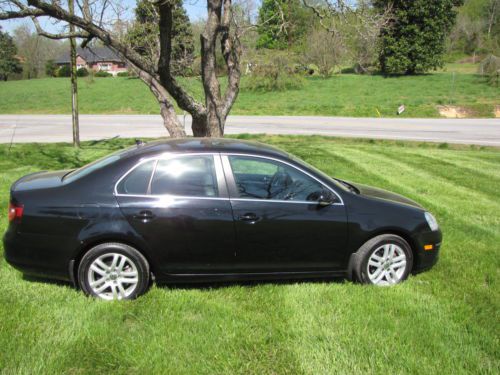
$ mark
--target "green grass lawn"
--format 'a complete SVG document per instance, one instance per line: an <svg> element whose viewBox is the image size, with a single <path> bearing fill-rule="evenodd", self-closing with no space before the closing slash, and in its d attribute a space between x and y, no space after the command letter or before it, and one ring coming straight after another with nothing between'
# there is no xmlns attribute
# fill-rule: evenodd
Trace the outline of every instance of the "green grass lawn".
<svg viewBox="0 0 500 375"><path fill-rule="evenodd" d="M91 299L67 285L25 280L0 257L0 374L86 374L103 373L138 374L375 374L498 374L500 370L500 295L499 291L500 233L500 150L495 149L382 141L361 141L316 137L240 136L259 140L284 148L334 176L388 189L409 196L435 213L442 227L444 239L440 261L432 271L412 277L405 283L391 288L369 287L342 281L277 283L199 287L153 287L148 294L135 301L105 302ZM8 146L0 145L0 232L5 231L9 186L22 175L43 169L58 169L78 166L132 142L121 140L107 143L85 143L80 152L65 144L14 145L9 153Z"/></svg>
<svg viewBox="0 0 500 375"><path fill-rule="evenodd" d="M470 72L471 68L465 64L448 65L447 69L433 74L411 77L385 78L381 76L367 76L348 74L335 76L327 79L313 77L307 79L304 87L300 89L280 92L253 92L245 89L250 76L243 77L241 92L231 114L236 115L322 115L327 116L394 117L399 104L405 104L407 109L402 117L440 117L436 106L449 104L467 107L473 117L492 117L494 106L500 104L500 90L485 84L481 78ZM119 78L96 78L91 83L86 77L79 80L80 99L80 112L86 114L108 113L115 114L137 113L144 114L159 114L158 105L147 87L139 79ZM0 114L25 114L29 113L48 114L70 113L71 109L69 78L48 78L24 81L0 82ZM183 83L195 97L201 98L201 82L198 78L182 79Z"/></svg>

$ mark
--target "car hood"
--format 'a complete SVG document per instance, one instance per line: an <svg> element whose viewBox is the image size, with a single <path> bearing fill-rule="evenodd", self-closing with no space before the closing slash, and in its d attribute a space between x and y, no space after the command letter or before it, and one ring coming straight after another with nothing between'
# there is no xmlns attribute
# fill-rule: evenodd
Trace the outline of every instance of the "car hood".
<svg viewBox="0 0 500 375"><path fill-rule="evenodd" d="M360 193L360 195L372 198L376 198L385 200L401 204L406 204L418 208L423 208L421 205L414 201L401 195L385 190L362 184L348 182L356 188L357 188Z"/></svg>
<svg viewBox="0 0 500 375"><path fill-rule="evenodd" d="M11 191L24 191L29 190L50 188L57 187L62 185L62 179L64 175L71 171L69 170L62 170L60 171L55 171L51 172L45 171L33 173L25 176L16 181L12 186Z"/></svg>

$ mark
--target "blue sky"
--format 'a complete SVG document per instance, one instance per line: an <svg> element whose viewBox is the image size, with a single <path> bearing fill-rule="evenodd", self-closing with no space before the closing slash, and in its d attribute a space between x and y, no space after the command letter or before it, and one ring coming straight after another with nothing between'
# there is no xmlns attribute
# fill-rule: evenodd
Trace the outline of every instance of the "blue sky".
<svg viewBox="0 0 500 375"><path fill-rule="evenodd" d="M184 0L184 6L192 22L200 18L203 18L206 14L206 2L203 0ZM17 27L25 23L31 25L31 21L27 19L18 20L0 21L0 26L2 26L3 30L11 32ZM135 6L136 2L135 0L125 0L121 2L128 8L128 12L131 17L133 14L133 10ZM42 23L43 27L50 31L54 31L54 28L48 20L43 20Z"/></svg>

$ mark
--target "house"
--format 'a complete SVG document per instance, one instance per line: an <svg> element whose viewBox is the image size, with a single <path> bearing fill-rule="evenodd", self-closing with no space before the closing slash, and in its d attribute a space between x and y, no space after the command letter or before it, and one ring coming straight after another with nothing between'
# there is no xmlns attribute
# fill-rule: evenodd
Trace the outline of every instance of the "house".
<svg viewBox="0 0 500 375"><path fill-rule="evenodd" d="M85 48L77 48L77 57L76 59L77 69L84 68L90 70L91 68L94 72L101 71L105 71L115 76L119 73L127 71L127 65L117 52L108 47L87 47ZM59 67L70 64L70 51L68 51L59 58L55 60L55 64L59 66Z"/></svg>

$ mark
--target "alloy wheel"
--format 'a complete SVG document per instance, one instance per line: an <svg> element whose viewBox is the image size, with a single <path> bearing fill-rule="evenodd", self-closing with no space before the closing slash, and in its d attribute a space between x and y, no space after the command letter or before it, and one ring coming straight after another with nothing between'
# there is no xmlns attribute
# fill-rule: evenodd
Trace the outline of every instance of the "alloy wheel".
<svg viewBox="0 0 500 375"><path fill-rule="evenodd" d="M130 296L136 290L139 280L137 266L129 257L119 253L106 253L96 258L91 264L87 272L88 284L96 296L106 300L123 299Z"/></svg>
<svg viewBox="0 0 500 375"><path fill-rule="evenodd" d="M368 260L367 267L367 273L371 282L376 285L384 286L396 284L402 280L407 266L407 257L404 251L400 246L393 243L388 243L379 247L374 251L372 253Z"/></svg>

